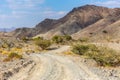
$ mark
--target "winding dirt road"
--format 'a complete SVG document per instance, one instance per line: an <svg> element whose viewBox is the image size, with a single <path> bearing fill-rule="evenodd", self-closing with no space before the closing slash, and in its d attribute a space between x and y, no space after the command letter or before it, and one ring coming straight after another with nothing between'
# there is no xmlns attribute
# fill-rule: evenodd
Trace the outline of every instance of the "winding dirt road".
<svg viewBox="0 0 120 80"><path fill-rule="evenodd" d="M69 58L69 57L57 54L55 53L59 53L64 51L70 48L68 47L70 46L64 46L60 48L55 50L44 53L38 54L31 54L30 57L34 60L36 64L34 64L30 65L23 69L21 71L9 78L9 80L101 80L98 76L90 71L87 67L82 64L83 63L78 64L74 61Z"/></svg>

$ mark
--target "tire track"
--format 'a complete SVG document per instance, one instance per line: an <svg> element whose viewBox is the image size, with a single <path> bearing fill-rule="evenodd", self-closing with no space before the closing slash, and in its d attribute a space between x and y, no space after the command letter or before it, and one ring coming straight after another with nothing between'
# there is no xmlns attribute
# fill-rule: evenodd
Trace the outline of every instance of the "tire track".
<svg viewBox="0 0 120 80"><path fill-rule="evenodd" d="M40 54L31 54L30 56L36 63L36 65L32 66L31 65L29 69L29 65L26 69L20 70L22 71L17 74L11 77L9 80L101 80L98 76L93 73L85 66L81 63L79 63L79 64L73 61L73 60L66 56L62 56L58 54L54 54L57 52L57 53L60 52L60 53L64 51L70 47L66 46L65 46L61 48L56 50L47 52L48 53Z"/></svg>

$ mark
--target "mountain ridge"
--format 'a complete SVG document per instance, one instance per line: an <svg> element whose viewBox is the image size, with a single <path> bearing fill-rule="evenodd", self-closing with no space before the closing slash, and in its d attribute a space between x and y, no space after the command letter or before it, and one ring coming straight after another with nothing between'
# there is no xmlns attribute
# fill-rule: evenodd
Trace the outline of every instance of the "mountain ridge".
<svg viewBox="0 0 120 80"><path fill-rule="evenodd" d="M84 37L88 37L92 36L88 34L91 34L87 32L92 32L89 30L96 30L96 33L103 32L101 31L104 27L105 28L110 25L112 25L112 24L120 19L120 8L109 8L100 6L92 5L84 5L84 6L73 8L68 14L61 18L56 20L54 19L48 19L48 18L44 20L38 24L33 28L22 28L18 30L13 31L9 33L13 35L16 37L20 38L24 37L28 37L41 36L46 38L50 38L55 35L72 35L74 39L75 38L76 38L77 35L77 39L81 37L81 35L88 35Z"/></svg>

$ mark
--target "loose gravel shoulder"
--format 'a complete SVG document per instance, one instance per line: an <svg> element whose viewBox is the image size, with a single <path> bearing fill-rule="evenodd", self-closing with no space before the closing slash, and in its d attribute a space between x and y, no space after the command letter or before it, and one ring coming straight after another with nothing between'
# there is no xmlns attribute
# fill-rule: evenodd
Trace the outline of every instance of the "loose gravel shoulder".
<svg viewBox="0 0 120 80"><path fill-rule="evenodd" d="M16 60L8 62L1 62L0 65L0 80L8 80L9 78L10 77L17 73L22 69L28 66L28 65L35 64L33 60L29 59L23 59L19 60ZM16 78L16 80L17 80L17 79Z"/></svg>

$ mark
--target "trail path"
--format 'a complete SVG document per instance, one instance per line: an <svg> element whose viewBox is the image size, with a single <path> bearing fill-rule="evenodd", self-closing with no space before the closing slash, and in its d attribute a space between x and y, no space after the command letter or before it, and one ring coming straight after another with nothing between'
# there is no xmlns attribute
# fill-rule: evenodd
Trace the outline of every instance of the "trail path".
<svg viewBox="0 0 120 80"><path fill-rule="evenodd" d="M69 58L69 57L58 54L55 53L60 53L67 50L68 48L69 50L69 46L64 46L58 49L43 53L39 54L31 54L30 56L36 63L36 65L30 65L20 71L16 74L14 74L11 78L10 76L9 80L101 80L98 76L90 71L86 66L81 63L77 64L76 62Z"/></svg>

